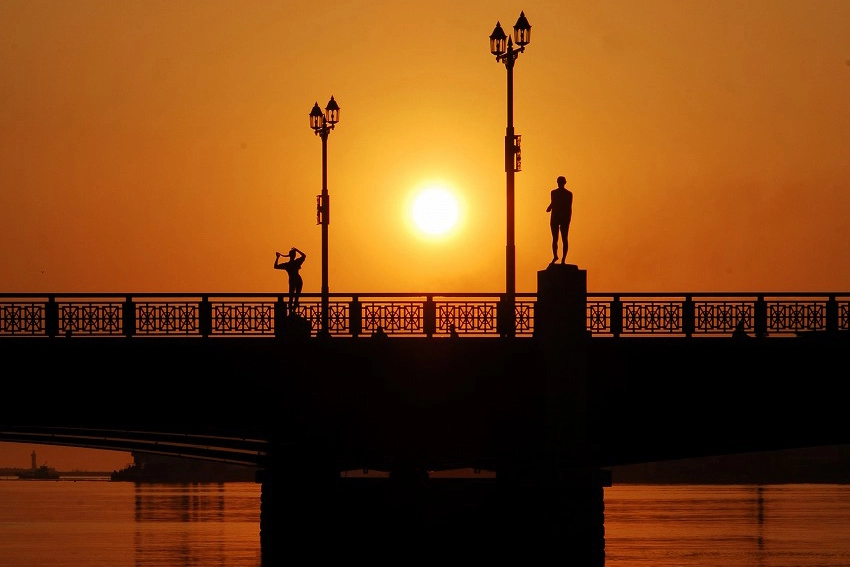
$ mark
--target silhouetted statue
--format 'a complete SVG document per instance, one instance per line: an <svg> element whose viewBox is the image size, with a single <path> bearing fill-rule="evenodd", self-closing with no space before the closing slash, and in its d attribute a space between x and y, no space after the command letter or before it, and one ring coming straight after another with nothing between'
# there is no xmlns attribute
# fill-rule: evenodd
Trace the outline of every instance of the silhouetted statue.
<svg viewBox="0 0 850 567"><path fill-rule="evenodd" d="M287 271L289 284L289 308L290 314L294 314L298 304L303 285L303 281L300 272L301 267L306 257L304 253L293 246L288 253L289 260L281 263L279 259L283 256L280 252L276 252L276 258L274 268Z"/></svg>
<svg viewBox="0 0 850 567"><path fill-rule="evenodd" d="M572 212L573 196L572 192L565 188L566 180L564 176L559 176L557 179L558 188L551 190L550 203L546 210L550 215L550 225L552 237L552 245L553 259L551 264L554 264L558 258L558 239L559 233L562 241L563 249L560 263L564 264L568 249L568 235Z"/></svg>

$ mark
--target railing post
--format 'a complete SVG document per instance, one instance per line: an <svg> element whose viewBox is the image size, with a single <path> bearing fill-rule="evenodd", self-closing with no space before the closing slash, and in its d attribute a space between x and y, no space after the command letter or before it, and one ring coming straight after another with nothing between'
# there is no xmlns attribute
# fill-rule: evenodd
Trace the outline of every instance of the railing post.
<svg viewBox="0 0 850 567"><path fill-rule="evenodd" d="M59 311L58 304L56 301L55 296L49 296L47 303L45 305L45 319L44 323L45 329L46 336L53 338L57 336L59 332Z"/></svg>
<svg viewBox="0 0 850 567"><path fill-rule="evenodd" d="M436 317L436 304L433 300L433 296L428 295L423 306L423 329L427 337L431 337L435 334L437 326Z"/></svg>
<svg viewBox="0 0 850 567"><path fill-rule="evenodd" d="M826 304L826 331L831 333L838 332L838 303L835 296L830 296Z"/></svg>
<svg viewBox="0 0 850 567"><path fill-rule="evenodd" d="M614 337L618 337L622 334L623 328L623 304L618 295L614 295L610 308L610 329Z"/></svg>
<svg viewBox="0 0 850 567"><path fill-rule="evenodd" d="M511 316L508 312L508 303L505 295L501 295L497 307L497 331L501 337L508 337L510 331L509 324L513 322Z"/></svg>
<svg viewBox="0 0 850 567"><path fill-rule="evenodd" d="M349 325L352 336L356 338L362 333L362 305L357 296L353 296L352 300L349 304Z"/></svg>
<svg viewBox="0 0 850 567"><path fill-rule="evenodd" d="M287 305L281 294L274 303L274 321L275 329L274 333L276 338L283 338L286 334L286 323L288 314L287 311Z"/></svg>
<svg viewBox="0 0 850 567"><path fill-rule="evenodd" d="M767 326L768 322L767 311L767 304L762 295L759 295L754 305L754 328L755 336L760 338L767 336Z"/></svg>
<svg viewBox="0 0 850 567"><path fill-rule="evenodd" d="M199 305L199 329L202 337L207 338L212 332L212 308L208 296L202 296L202 299Z"/></svg>
<svg viewBox="0 0 850 567"><path fill-rule="evenodd" d="M132 299L132 296L126 296L125 301L122 305L122 329L125 337L130 337L134 336L136 330L135 309L135 304Z"/></svg>
<svg viewBox="0 0 850 567"><path fill-rule="evenodd" d="M686 337L691 338L695 332L696 326L695 304L691 296L686 296L682 306L682 319L683 331Z"/></svg>

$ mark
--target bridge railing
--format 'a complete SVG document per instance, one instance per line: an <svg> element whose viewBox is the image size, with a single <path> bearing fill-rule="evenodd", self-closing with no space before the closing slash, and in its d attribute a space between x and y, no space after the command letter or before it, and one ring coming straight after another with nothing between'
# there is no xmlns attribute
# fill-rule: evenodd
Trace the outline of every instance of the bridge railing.
<svg viewBox="0 0 850 567"><path fill-rule="evenodd" d="M106 337L270 337L286 335L288 311L286 294L108 294L71 293L67 294L0 294L0 336L63 337L81 336ZM652 336L731 336L737 328L751 336L764 337L796 336L800 333L850 331L850 293L587 293L587 328L593 336L607 337ZM417 337L464 336L501 337L506 303L502 294L472 293L419 294L403 293L334 294L329 294L328 330L331 335L352 337L371 336L380 326L387 335ZM537 294L517 294L514 315L516 337L533 337ZM309 323L312 335L321 331L322 307L321 294L303 294L296 312Z"/></svg>
<svg viewBox="0 0 850 567"><path fill-rule="evenodd" d="M850 331L850 296L846 293L726 293L659 294L655 293L609 294L596 294L588 293L588 329L595 336L721 336L730 336L737 331L756 337L781 336L796 336L802 333Z"/></svg>

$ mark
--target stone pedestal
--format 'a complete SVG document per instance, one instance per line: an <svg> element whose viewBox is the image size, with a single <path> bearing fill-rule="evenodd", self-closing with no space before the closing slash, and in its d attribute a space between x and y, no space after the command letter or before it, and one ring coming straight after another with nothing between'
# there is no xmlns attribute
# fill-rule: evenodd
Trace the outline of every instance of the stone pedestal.
<svg viewBox="0 0 850 567"><path fill-rule="evenodd" d="M538 271L538 292L534 312L534 336L539 346L539 355L543 363L541 371L544 404L545 426L542 438L545 456L556 469L565 466L587 467L588 450L587 437L587 347L589 339L587 328L587 272L571 264L550 264L546 269Z"/></svg>
<svg viewBox="0 0 850 567"><path fill-rule="evenodd" d="M546 339L564 340L585 338L587 333L587 272L572 264L550 264L546 269L538 271L538 289L534 317L534 336Z"/></svg>

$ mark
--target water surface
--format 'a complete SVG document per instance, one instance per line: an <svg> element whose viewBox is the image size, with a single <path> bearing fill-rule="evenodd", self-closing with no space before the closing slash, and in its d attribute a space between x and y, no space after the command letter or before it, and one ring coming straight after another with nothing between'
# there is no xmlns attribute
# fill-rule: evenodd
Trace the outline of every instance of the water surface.
<svg viewBox="0 0 850 567"><path fill-rule="evenodd" d="M153 485L99 481L43 481L1 480L0 485L0 567L262 567L259 539L260 484L250 483ZM605 488L606 532L606 567L846 567L850 565L850 485L623 485Z"/></svg>

